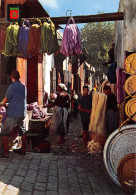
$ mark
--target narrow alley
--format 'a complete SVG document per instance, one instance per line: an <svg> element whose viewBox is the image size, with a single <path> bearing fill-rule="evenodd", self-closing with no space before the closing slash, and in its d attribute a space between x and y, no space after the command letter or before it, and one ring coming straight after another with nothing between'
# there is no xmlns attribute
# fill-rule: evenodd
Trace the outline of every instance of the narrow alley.
<svg viewBox="0 0 136 195"><path fill-rule="evenodd" d="M0 195L136 195L136 24L136 0L85 0L74 1L70 0L0 0ZM131 192L135 190L135 194ZM89 129L91 132L89 136Z"/></svg>
<svg viewBox="0 0 136 195"><path fill-rule="evenodd" d="M102 154L89 154L84 147L82 142L82 138L80 135L82 127L81 126L80 118L76 119L73 119L70 123L69 131L66 137L66 141L63 146L59 146L55 145L55 138L52 136L49 137L51 141L51 149L50 153L34 153L28 152L25 156L13 153L11 153L11 158L7 159L0 158L0 194L7 195L17 195L15 194L24 195L76 195L81 195L79 194L88 195L123 195L127 194L111 180L106 171L104 166Z"/></svg>

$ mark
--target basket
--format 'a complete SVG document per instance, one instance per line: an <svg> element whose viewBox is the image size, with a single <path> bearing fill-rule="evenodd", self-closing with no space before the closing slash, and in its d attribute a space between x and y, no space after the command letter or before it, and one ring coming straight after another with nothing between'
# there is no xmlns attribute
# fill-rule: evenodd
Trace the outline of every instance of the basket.
<svg viewBox="0 0 136 195"><path fill-rule="evenodd" d="M131 76L126 80L125 85L125 89L126 93L130 96L136 97L136 75L132 75L134 76Z"/></svg>
<svg viewBox="0 0 136 195"><path fill-rule="evenodd" d="M125 63L125 68L126 72L127 72L133 75L136 74L136 53L134 53L130 55L126 58Z"/></svg>
<svg viewBox="0 0 136 195"><path fill-rule="evenodd" d="M128 117L131 117L131 120L136 121L136 98L133 98L127 102L125 106L125 112Z"/></svg>

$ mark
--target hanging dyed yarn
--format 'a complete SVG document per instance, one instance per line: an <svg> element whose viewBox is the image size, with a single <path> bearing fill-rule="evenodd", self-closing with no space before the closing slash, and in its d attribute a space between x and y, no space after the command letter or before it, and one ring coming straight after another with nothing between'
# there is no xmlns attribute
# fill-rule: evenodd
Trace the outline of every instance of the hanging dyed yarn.
<svg viewBox="0 0 136 195"><path fill-rule="evenodd" d="M81 44L80 37L80 33L78 28L73 18L71 17L68 22L65 28L63 36L62 45L60 50L60 54L61 53L66 56L78 55L82 54ZM74 24L70 24L71 20L73 23Z"/></svg>
<svg viewBox="0 0 136 195"><path fill-rule="evenodd" d="M50 55L58 50L59 47L57 39L57 36L54 23L48 18L47 18L45 22L43 24L41 28L41 53L48 53L46 54Z"/></svg>
<svg viewBox="0 0 136 195"><path fill-rule="evenodd" d="M18 23L14 23L16 24L10 24L7 29L6 39L4 47L4 52L3 50L4 55L9 56L17 55L18 53L18 41L19 31L19 27Z"/></svg>
<svg viewBox="0 0 136 195"><path fill-rule="evenodd" d="M28 41L27 48L27 52L29 55L36 56L39 54L41 47L41 25L42 25L40 20L38 19L37 18L34 22L34 23L30 28Z"/></svg>
<svg viewBox="0 0 136 195"><path fill-rule="evenodd" d="M126 78L126 74L123 72L121 67L117 67L116 71L117 83L117 103L120 104L122 103L125 97L123 96L125 95L124 90L124 86Z"/></svg>
<svg viewBox="0 0 136 195"><path fill-rule="evenodd" d="M4 49L5 42L6 38L6 29L4 29L0 27L0 53L2 53Z"/></svg>
<svg viewBox="0 0 136 195"><path fill-rule="evenodd" d="M105 122L106 118L105 119L106 115L106 108L107 96L103 93L98 92L94 92L93 97L92 108L92 112L90 117L89 130L90 132L91 130L92 140L96 141L94 142L99 142L103 145L105 144L106 138L107 137L106 130Z"/></svg>
<svg viewBox="0 0 136 195"><path fill-rule="evenodd" d="M19 33L19 37L18 48L19 54L23 55L24 57L28 57L27 52L27 48L29 33L31 25L29 21L30 20L25 20L23 23L22 27L20 29Z"/></svg>

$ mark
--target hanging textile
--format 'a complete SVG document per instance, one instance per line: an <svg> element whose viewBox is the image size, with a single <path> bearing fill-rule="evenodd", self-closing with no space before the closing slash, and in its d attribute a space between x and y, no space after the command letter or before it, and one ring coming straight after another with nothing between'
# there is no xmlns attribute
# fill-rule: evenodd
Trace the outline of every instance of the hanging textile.
<svg viewBox="0 0 136 195"><path fill-rule="evenodd" d="M94 92L93 94L92 111L90 118L89 130L91 131L91 142L88 142L88 146L87 147L91 153L95 153L92 150L94 149L94 145L96 149L96 144L97 144L102 147L98 147L98 151L100 148L100 152L105 144L107 138L106 127L106 108L107 96L103 93L98 92Z"/></svg>
<svg viewBox="0 0 136 195"><path fill-rule="evenodd" d="M116 84L116 73L117 63L115 62L111 64L108 71L107 75L108 79L111 84Z"/></svg>
<svg viewBox="0 0 136 195"><path fill-rule="evenodd" d="M4 29L0 27L0 53L2 53L4 49L5 42L6 38L6 29Z"/></svg>
<svg viewBox="0 0 136 195"><path fill-rule="evenodd" d="M30 29L31 25L29 21L30 20L25 20L23 23L23 24L20 29L19 33L19 37L18 48L19 54L23 55L24 57L28 57L27 52L27 46L29 34Z"/></svg>
<svg viewBox="0 0 136 195"><path fill-rule="evenodd" d="M32 26L30 28L28 41L27 48L27 52L29 55L36 56L39 54L41 47L41 25L42 25L40 20L38 19L36 19L36 20Z"/></svg>
<svg viewBox="0 0 136 195"><path fill-rule="evenodd" d="M58 50L59 47L57 39L57 36L54 23L49 19L46 19L46 20L43 24L41 28L41 53L48 53L46 54L50 55Z"/></svg>
<svg viewBox="0 0 136 195"><path fill-rule="evenodd" d="M93 94L92 111L90 118L89 130L94 133L104 136L106 136L105 118L106 107L107 97L104 93L96 92Z"/></svg>
<svg viewBox="0 0 136 195"><path fill-rule="evenodd" d="M19 31L19 27L18 23L14 23L16 24L10 24L7 29L6 39L3 54L4 52L4 55L10 56L17 55L18 53L18 41Z"/></svg>
<svg viewBox="0 0 136 195"><path fill-rule="evenodd" d="M81 45L80 37L80 33L78 28L73 18L70 18L65 28L63 36L62 45L60 51L62 54L69 57L69 56L82 54ZM73 24L70 24L71 20Z"/></svg>
<svg viewBox="0 0 136 195"><path fill-rule="evenodd" d="M120 104L123 102L124 98L124 86L126 78L126 74L123 72L122 73L122 68L121 67L117 67L116 71L117 83L117 103Z"/></svg>

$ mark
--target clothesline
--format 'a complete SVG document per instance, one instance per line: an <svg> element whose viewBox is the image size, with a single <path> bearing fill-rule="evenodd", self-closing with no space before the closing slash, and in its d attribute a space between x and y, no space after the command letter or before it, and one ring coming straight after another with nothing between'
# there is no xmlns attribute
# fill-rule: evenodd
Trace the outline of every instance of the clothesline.
<svg viewBox="0 0 136 195"><path fill-rule="evenodd" d="M123 20L124 18L124 13L122 12L116 12L114 13L97 14L95 15L84 15L76 16L72 16L74 19L76 23L82 23L97 22L112 21ZM68 21L71 16L62 17L64 16L60 17L50 17L50 18L53 22L55 25L66 24L67 24ZM5 18L0 18L0 25L8 26L10 23L11 22L7 22ZM22 22L27 19L31 22L33 22L36 17L34 18L21 18L21 22ZM42 18L37 18L39 19L43 22L47 17L40 17Z"/></svg>
<svg viewBox="0 0 136 195"><path fill-rule="evenodd" d="M42 23L44 23L46 19L51 19L52 21L51 17L44 17L40 18L38 17L35 17L31 18L21 18L21 22L19 23L23 23L25 20L29 20L30 23L34 23L35 19L39 19ZM10 21L9 23L6 19L7 18L0 18L0 28L3 29L7 28L11 23ZM54 25L58 28L55 29L61 28L60 29L62 28L57 26L59 25L57 24ZM14 22L12 22L12 23L16 23Z"/></svg>
<svg viewBox="0 0 136 195"><path fill-rule="evenodd" d="M2 33L6 33L5 42L3 38L3 45L0 45L0 50L5 54L3 55L9 56L21 54L25 57L28 57L38 55L38 53L46 53L49 55L57 51L59 48L56 31L56 28L54 24L49 17L46 17L46 19L43 23L37 18L34 19L34 24L33 22L32 26L29 20L25 20L22 24L22 26L17 23L10 23L10 24L7 28L7 32ZM77 55L82 54L81 44L80 37L80 33L78 28L73 18L71 16L66 26L63 37L62 44L60 49L60 53L61 53L65 56L69 57L73 55ZM71 20L72 24L70 25Z"/></svg>
<svg viewBox="0 0 136 195"><path fill-rule="evenodd" d="M24 21L21 27L17 24L10 24L7 29L5 41L1 50L3 50L4 55L9 56L11 56L21 54L25 57L28 57L37 55L40 53L46 53L49 55L57 51L59 47L57 39L56 31L55 26L50 19L49 19L42 24L41 23L41 22L38 18L32 26L28 20L26 20Z"/></svg>

